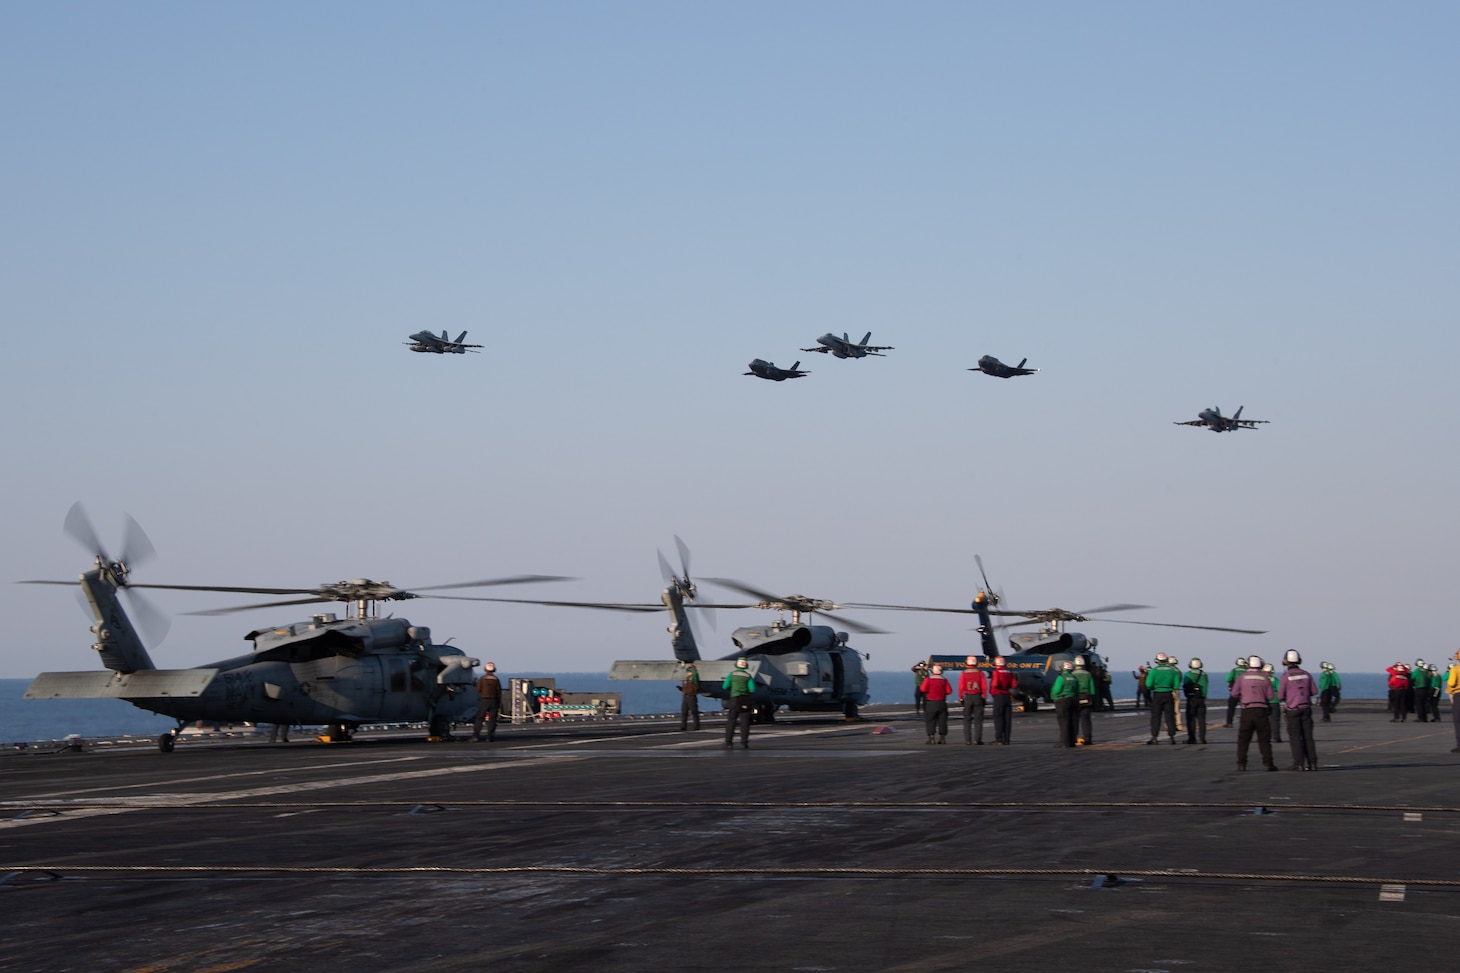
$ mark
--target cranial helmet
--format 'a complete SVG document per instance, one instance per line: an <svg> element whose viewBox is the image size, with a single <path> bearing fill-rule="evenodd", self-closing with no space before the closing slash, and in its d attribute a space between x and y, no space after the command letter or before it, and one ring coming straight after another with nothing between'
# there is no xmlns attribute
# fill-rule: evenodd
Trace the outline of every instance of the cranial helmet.
<svg viewBox="0 0 1460 973"><path fill-rule="evenodd" d="M1158 664L1163 663L1167 661L1166 653L1162 652L1157 654L1156 661Z"/></svg>
<svg viewBox="0 0 1460 973"><path fill-rule="evenodd" d="M975 666L977 662L977 657L971 655L966 658L965 663L966 666L971 667Z"/></svg>
<svg viewBox="0 0 1460 973"><path fill-rule="evenodd" d="M943 670L941 665L936 664L932 666L931 671L933 675L942 675Z"/></svg>
<svg viewBox="0 0 1460 973"><path fill-rule="evenodd" d="M490 661L484 664L484 670L487 672L495 672L496 668L495 663Z"/></svg>
<svg viewBox="0 0 1460 973"><path fill-rule="evenodd" d="M1201 670L1203 666L1202 660L1199 658L1192 658L1189 663L1189 668L1193 670Z"/></svg>
<svg viewBox="0 0 1460 973"><path fill-rule="evenodd" d="M1246 659L1244 663L1247 668L1256 670L1262 668L1263 664L1263 661L1259 656L1253 655Z"/></svg>
<svg viewBox="0 0 1460 973"><path fill-rule="evenodd" d="M747 660L743 658L736 659L735 665L737 669L744 669L748 668Z"/></svg>
<svg viewBox="0 0 1460 973"><path fill-rule="evenodd" d="M994 658L994 665L997 667L1005 667L1006 665L1005 659L1001 656Z"/></svg>
<svg viewBox="0 0 1460 973"><path fill-rule="evenodd" d="M1086 664L1085 656L1076 656L1073 661L1074 668L1084 668Z"/></svg>
<svg viewBox="0 0 1460 973"><path fill-rule="evenodd" d="M1262 672L1269 673L1273 672L1273 666L1265 662L1262 667Z"/></svg>
<svg viewBox="0 0 1460 973"><path fill-rule="evenodd" d="M1321 668L1325 670L1329 670L1334 668L1333 664L1329 662L1325 661L1321 663Z"/></svg>
<svg viewBox="0 0 1460 973"><path fill-rule="evenodd" d="M1240 657L1236 659L1236 665L1239 667L1243 667L1248 665L1249 660L1245 658Z"/></svg>
<svg viewBox="0 0 1460 973"><path fill-rule="evenodd" d="M1301 657L1299 651L1290 649L1285 652L1283 659L1284 663L1288 665L1297 665L1301 664Z"/></svg>
<svg viewBox="0 0 1460 973"><path fill-rule="evenodd" d="M1065 661L1061 667L1063 671L1073 671L1074 667L1073 662L1069 661Z"/></svg>
<svg viewBox="0 0 1460 973"><path fill-rule="evenodd" d="M1423 659L1417 659L1415 665L1416 668L1425 668L1427 664Z"/></svg>

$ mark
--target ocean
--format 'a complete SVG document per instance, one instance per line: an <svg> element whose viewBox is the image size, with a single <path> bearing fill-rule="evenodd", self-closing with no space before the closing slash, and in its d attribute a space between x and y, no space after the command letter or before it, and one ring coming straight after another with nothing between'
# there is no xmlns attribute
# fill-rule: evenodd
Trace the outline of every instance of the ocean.
<svg viewBox="0 0 1460 973"><path fill-rule="evenodd" d="M59 741L74 733L91 740L127 735L154 736L174 727L174 720L138 709L127 702L113 699L71 700L26 700L22 698L30 679L0 679L0 743ZM532 677L552 676L559 690L575 692L621 692L624 715L679 714L678 685L666 682L610 681L606 672L579 672L575 673L519 673L507 674ZM869 679L872 704L912 703L913 678L910 672L870 672ZM1384 673L1344 674L1344 692L1349 698L1382 699L1386 694ZM1113 673L1113 693L1118 700L1134 697L1135 681L1129 673ZM702 711L710 713L713 703L702 700Z"/></svg>

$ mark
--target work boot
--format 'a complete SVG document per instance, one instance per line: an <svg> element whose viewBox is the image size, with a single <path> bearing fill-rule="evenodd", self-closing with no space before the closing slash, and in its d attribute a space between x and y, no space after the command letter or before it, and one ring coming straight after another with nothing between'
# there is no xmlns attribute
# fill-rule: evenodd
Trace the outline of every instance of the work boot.
<svg viewBox="0 0 1460 973"><path fill-rule="evenodd" d="M1168 738L1171 745L1176 745L1176 740L1174 736L1171 736Z"/></svg>
<svg viewBox="0 0 1460 973"><path fill-rule="evenodd" d="M926 741L926 745L932 745L935 743L934 736L928 736Z"/></svg>
<svg viewBox="0 0 1460 973"><path fill-rule="evenodd" d="M1245 763L1240 763L1240 761L1237 765L1237 770L1240 772L1245 772L1247 768Z"/></svg>
<svg viewBox="0 0 1460 973"><path fill-rule="evenodd" d="M1146 745L1154 745L1158 743L1157 738L1153 736L1147 742L1146 740Z"/></svg>
<svg viewBox="0 0 1460 973"><path fill-rule="evenodd" d="M938 745L946 745L946 737L940 735L937 741Z"/></svg>
<svg viewBox="0 0 1460 973"><path fill-rule="evenodd" d="M1275 772L1279 769L1273 764L1269 764L1264 767L1264 771Z"/></svg>

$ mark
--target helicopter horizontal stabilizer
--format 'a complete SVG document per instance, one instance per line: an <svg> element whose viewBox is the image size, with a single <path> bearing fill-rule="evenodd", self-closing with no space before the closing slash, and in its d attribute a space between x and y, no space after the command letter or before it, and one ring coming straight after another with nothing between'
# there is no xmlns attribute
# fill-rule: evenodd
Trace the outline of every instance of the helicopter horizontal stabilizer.
<svg viewBox="0 0 1460 973"><path fill-rule="evenodd" d="M118 698L131 700L157 698L183 698L200 696L220 670L215 668L197 669L147 670L125 673L106 671L50 672L39 674L26 689L23 699L94 698Z"/></svg>
<svg viewBox="0 0 1460 973"><path fill-rule="evenodd" d="M669 660L628 661L620 660L613 663L608 676L609 680L650 680L679 681L684 678L686 670L685 663ZM702 684L719 683L735 668L734 660L699 660L694 663ZM753 677L759 672L760 660L750 658L747 667Z"/></svg>

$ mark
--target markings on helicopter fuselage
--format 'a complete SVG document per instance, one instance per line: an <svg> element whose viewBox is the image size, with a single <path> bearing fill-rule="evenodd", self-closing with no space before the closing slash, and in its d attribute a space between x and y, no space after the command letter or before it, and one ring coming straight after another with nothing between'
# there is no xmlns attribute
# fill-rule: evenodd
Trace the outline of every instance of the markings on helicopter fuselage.
<svg viewBox="0 0 1460 973"><path fill-rule="evenodd" d="M131 806L94 808L83 805L66 805L64 813L42 817L11 818L0 822L0 829L14 828L43 822L75 821L80 819L128 813L160 805L175 807L179 805L200 806L222 802L309 792L328 789L499 770L508 765L505 760L491 760L480 764L460 765L324 780L315 780L240 790L187 795L169 794L132 798ZM534 759L542 763L574 762L586 758L570 754L546 754Z"/></svg>

